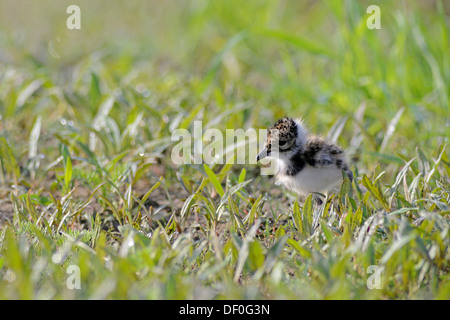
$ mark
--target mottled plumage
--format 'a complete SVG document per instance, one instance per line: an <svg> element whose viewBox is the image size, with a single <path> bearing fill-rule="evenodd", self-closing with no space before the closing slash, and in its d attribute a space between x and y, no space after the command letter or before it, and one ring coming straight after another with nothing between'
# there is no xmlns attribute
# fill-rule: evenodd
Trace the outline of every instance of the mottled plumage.
<svg viewBox="0 0 450 320"><path fill-rule="evenodd" d="M341 183L343 179L343 174L348 176L351 181L353 179L353 175L347 163L343 150L334 144L327 141L323 138L311 135L303 126L301 121L294 120L290 118L282 118L269 128L264 148L257 157L257 160L267 157L275 158L278 164L277 177L284 185L300 194L306 195L310 193L326 193L330 191Z"/></svg>

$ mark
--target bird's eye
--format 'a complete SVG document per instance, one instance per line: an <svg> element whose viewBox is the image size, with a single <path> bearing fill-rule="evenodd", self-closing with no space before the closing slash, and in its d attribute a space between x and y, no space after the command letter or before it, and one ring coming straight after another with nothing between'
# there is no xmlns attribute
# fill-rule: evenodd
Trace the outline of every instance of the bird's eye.
<svg viewBox="0 0 450 320"><path fill-rule="evenodd" d="M288 149L293 145L294 141L295 140L291 140L289 141L279 141L279 146L280 150L286 150Z"/></svg>

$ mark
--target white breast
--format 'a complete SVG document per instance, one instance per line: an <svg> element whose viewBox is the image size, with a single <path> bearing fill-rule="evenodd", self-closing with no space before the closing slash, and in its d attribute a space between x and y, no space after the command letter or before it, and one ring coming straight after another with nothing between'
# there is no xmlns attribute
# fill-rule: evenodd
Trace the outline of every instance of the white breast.
<svg viewBox="0 0 450 320"><path fill-rule="evenodd" d="M278 174L278 180L281 182L287 187L301 194L308 194L314 192L326 193L339 185L342 181L342 170L335 167L323 168L325 167L315 168L307 164L296 176L289 176L282 174Z"/></svg>

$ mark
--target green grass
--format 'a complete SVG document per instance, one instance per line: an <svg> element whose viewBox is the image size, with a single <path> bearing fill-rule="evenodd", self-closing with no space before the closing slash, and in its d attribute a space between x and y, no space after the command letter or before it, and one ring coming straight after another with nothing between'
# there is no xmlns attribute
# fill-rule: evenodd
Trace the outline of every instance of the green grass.
<svg viewBox="0 0 450 320"><path fill-rule="evenodd" d="M444 1L376 1L381 9L381 31L366 28L366 7L374 2L358 1L193 1L113 3L107 8L81 0L82 30L70 31L65 28L67 2L29 1L19 9L12 0L0 3L0 299L7 299L355 299L450 299L449 267L450 138L450 94L449 5ZM312 131L335 140L349 152L356 181L352 184L346 179L338 192L319 207L309 197L300 201L268 176L260 176L258 165L173 165L170 156L174 143L170 138L174 128L192 129L193 120L201 120L204 128L231 129L264 128L283 115L303 118ZM381 276L380 289L369 289L370 266L378 266ZM81 289L70 289L70 265L79 267Z"/></svg>

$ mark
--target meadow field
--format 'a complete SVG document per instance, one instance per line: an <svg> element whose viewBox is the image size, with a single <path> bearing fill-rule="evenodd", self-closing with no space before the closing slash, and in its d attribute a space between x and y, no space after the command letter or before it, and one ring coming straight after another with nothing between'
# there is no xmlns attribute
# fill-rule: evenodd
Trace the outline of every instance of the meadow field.
<svg viewBox="0 0 450 320"><path fill-rule="evenodd" d="M0 299L450 299L450 207L450 72L449 1L263 0L234 1L179 0L169 1L75 1L80 11L80 29L69 28L71 1L0 1ZM230 158L178 164L173 161L174 133L181 128L192 132L194 121L201 123L203 131L264 129L283 116L303 118L311 132L323 135L346 149L355 178L352 184L348 179L320 206L309 197L302 199L275 182L273 175L261 175L262 166L252 159L250 149L258 149L261 142L250 139L243 146L233 142L223 145ZM377 5L380 10L380 28L370 28L368 6ZM210 144L208 136L192 136L192 143ZM237 163L237 155L245 155L248 162Z"/></svg>

